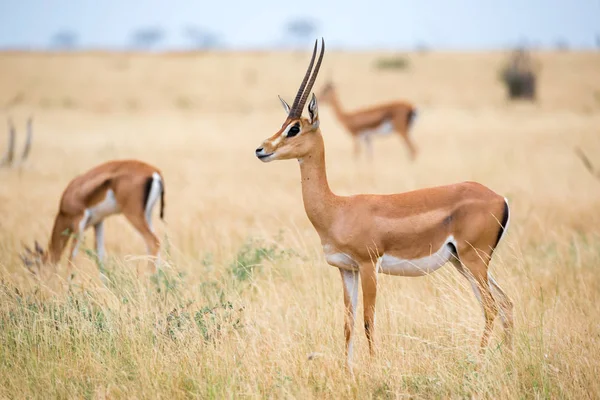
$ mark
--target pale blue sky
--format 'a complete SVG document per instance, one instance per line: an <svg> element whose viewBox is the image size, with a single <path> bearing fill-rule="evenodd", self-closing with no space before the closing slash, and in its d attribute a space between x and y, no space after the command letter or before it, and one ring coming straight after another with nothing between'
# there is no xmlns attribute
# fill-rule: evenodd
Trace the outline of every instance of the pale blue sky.
<svg viewBox="0 0 600 400"><path fill-rule="evenodd" d="M160 26L166 35L160 48L185 48L190 45L182 30L187 26L202 27L217 34L227 48L252 49L268 48L286 43L285 25L291 19L297 17L312 17L318 24L317 35L324 36L329 48L364 49L409 49L422 42L432 48L453 49L472 49L505 48L525 41L546 47L553 47L560 38L572 48L593 48L600 31L600 1L594 0L447 0L372 0L364 1L342 0L302 0L289 2L280 0L213 0L209 1L157 0L0 0L0 48L46 48L53 34L60 30L69 30L79 33L79 47L124 48L131 43L131 33L138 28Z"/></svg>

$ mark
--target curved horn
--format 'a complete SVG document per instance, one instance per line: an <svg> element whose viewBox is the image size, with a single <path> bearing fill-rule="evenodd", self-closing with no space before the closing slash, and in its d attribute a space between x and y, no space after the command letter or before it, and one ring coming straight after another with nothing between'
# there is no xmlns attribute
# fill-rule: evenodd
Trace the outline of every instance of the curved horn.
<svg viewBox="0 0 600 400"><path fill-rule="evenodd" d="M313 66L316 54L318 41L315 40L312 57L304 77L291 108L289 115L291 117L297 117L301 115L301 108L299 114L297 111L298 105L300 101L304 91L307 82L310 76Z"/></svg>
<svg viewBox="0 0 600 400"><path fill-rule="evenodd" d="M324 46L325 48L323 37L322 42L319 58L309 82L303 94L300 102L297 108L300 110L300 114L303 109L306 102L314 84L319 71L324 54Z"/></svg>

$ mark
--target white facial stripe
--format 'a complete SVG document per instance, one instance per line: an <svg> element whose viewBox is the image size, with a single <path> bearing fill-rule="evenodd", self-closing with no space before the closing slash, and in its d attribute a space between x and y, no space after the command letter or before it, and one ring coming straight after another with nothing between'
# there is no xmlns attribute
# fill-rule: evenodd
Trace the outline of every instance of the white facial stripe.
<svg viewBox="0 0 600 400"><path fill-rule="evenodd" d="M283 136L284 135L280 135L274 139L271 143L271 144L273 147L277 147L282 140Z"/></svg>

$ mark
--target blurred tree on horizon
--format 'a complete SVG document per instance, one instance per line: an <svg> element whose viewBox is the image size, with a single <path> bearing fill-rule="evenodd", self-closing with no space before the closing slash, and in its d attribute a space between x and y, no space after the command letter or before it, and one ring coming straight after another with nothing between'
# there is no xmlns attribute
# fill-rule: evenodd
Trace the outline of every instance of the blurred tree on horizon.
<svg viewBox="0 0 600 400"><path fill-rule="evenodd" d="M183 33L190 43L192 48L199 50L208 49L213 49L222 46L222 42L218 34L208 30L199 27L193 26L188 26L184 28Z"/></svg>
<svg viewBox="0 0 600 400"><path fill-rule="evenodd" d="M50 43L50 47L54 49L63 50L72 50L76 48L79 41L79 37L77 33L73 31L67 29L63 29L58 31L51 36Z"/></svg>
<svg viewBox="0 0 600 400"><path fill-rule="evenodd" d="M134 31L131 36L131 44L133 48L141 50L151 50L155 48L160 42L164 40L165 32L159 27L146 27L144 28L140 28Z"/></svg>
<svg viewBox="0 0 600 400"><path fill-rule="evenodd" d="M298 17L287 22L285 27L287 43L294 47L304 48L313 42L318 29L317 23L311 17Z"/></svg>

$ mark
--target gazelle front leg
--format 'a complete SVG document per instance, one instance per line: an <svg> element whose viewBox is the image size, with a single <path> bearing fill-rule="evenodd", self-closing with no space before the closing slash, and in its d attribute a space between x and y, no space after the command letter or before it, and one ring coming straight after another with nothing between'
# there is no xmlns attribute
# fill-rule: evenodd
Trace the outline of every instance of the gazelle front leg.
<svg viewBox="0 0 600 400"><path fill-rule="evenodd" d="M94 226L96 246L96 253L99 261L102 262L104 258L105 254L104 241L104 232L103 221L101 221L94 225Z"/></svg>
<svg viewBox="0 0 600 400"><path fill-rule="evenodd" d="M365 333L368 340L370 354L372 357L375 353L374 342L375 318L375 310L377 290L377 265L375 265L370 261L360 265L360 278L362 286L363 295L364 323Z"/></svg>
<svg viewBox="0 0 600 400"><path fill-rule="evenodd" d="M343 286L345 310L344 325L344 330L346 345L347 366L350 372L352 372L352 365L351 365L353 350L353 335L357 304L359 275L357 271L347 270L340 268Z"/></svg>
<svg viewBox="0 0 600 400"><path fill-rule="evenodd" d="M68 259L67 271L68 275L68 280L71 281L74 275L73 272L73 260L77 254L80 243L83 238L84 231L91 215L88 209L86 209L76 225L73 234L73 240L71 248Z"/></svg>

